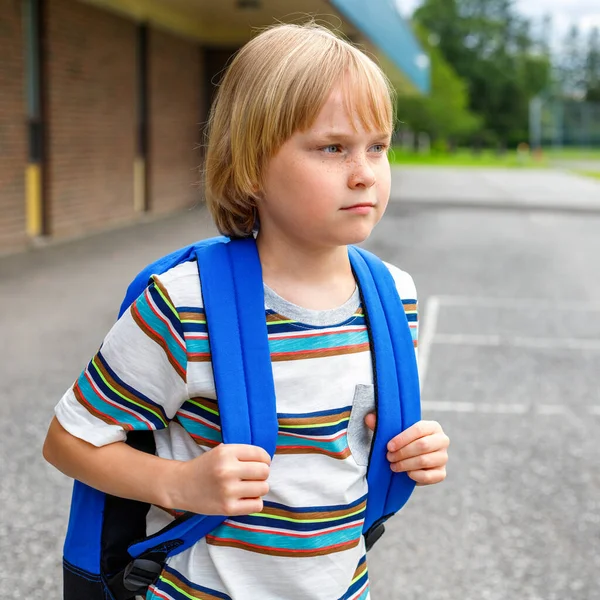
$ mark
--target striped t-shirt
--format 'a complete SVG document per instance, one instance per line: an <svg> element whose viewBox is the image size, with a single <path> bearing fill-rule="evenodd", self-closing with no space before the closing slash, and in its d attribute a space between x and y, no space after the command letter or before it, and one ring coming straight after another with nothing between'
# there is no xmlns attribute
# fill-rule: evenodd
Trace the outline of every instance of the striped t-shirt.
<svg viewBox="0 0 600 600"><path fill-rule="evenodd" d="M367 495L366 471L371 439L363 419L375 406L369 338L358 290L341 308L323 311L308 310L289 303L265 286L265 311L274 376L279 434L268 481L270 487L261 513L229 518L193 547L169 559L162 574L148 592L146 600L232 599L237 600L364 600L369 598L369 584L362 531ZM188 461L221 443L219 411L215 392L207 328L196 261L189 261L155 277L147 289L111 329L96 355L56 407L57 419L72 434L97 446L125 440L127 430L153 430L159 457ZM407 313L416 347L417 331L416 292L410 275L388 264ZM170 523L177 512L153 506L147 516L147 533L152 534Z"/></svg>

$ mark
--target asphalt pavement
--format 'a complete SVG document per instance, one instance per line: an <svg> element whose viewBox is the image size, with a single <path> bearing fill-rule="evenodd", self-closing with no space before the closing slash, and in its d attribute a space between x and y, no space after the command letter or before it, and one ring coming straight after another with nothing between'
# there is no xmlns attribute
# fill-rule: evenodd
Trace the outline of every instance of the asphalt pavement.
<svg viewBox="0 0 600 600"><path fill-rule="evenodd" d="M429 167L425 168L397 168L393 170L393 197L407 204L412 203L420 205L427 204L434 206L485 206L503 209L509 208L530 210L578 212L595 212L600 210L600 181L574 173L568 170L552 169L481 168L473 169L455 169L447 167Z"/></svg>
<svg viewBox="0 0 600 600"><path fill-rule="evenodd" d="M407 506L389 523L387 533L369 555L373 598L381 600L600 600L600 256L600 191L579 178L575 195L573 179L553 178L553 204L533 199L548 182L532 179L524 186L522 171L492 174L493 184L478 171L445 172L419 169L395 171L393 202L366 246L413 275L419 291L421 323L420 345L424 417L439 420L452 439L448 480L439 486L417 489ZM60 599L60 553L68 512L70 481L43 462L40 448L54 405L96 349L113 320L127 284L140 267L168 251L214 232L201 209L164 219L0 259L0 415L4 428L0 449L0 562L0 596L12 599ZM585 211L573 201L587 190ZM500 182L507 193L489 191Z"/></svg>

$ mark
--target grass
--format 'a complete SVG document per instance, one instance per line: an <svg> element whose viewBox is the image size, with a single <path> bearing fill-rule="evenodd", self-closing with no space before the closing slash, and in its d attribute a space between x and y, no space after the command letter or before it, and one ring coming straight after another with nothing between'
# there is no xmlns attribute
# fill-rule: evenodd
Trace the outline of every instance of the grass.
<svg viewBox="0 0 600 600"><path fill-rule="evenodd" d="M600 148L591 149L581 148L570 148L554 149L550 148L544 151L547 156L553 159L578 160L600 160Z"/></svg>
<svg viewBox="0 0 600 600"><path fill-rule="evenodd" d="M505 168L544 168L552 165L553 161L596 161L600 162L600 149L572 148L555 149L551 148L545 148L540 156L535 156L531 153L519 153L515 150L510 150L501 154L491 150L484 150L477 154L467 148L461 148L452 153L431 151L427 154L408 151L400 147L394 147L390 153L390 162L394 165L421 166L431 166ZM588 171L581 173L598 178L598 170Z"/></svg>
<svg viewBox="0 0 600 600"><path fill-rule="evenodd" d="M515 151L508 151L502 154L489 150L485 150L477 154L468 149L460 149L452 153L444 153L432 152L428 154L409 152L401 148L393 148L390 154L390 161L391 165L426 166L472 167L499 168L542 168L548 166L547 157L535 158L528 154L520 155Z"/></svg>
<svg viewBox="0 0 600 600"><path fill-rule="evenodd" d="M594 178L600 180L600 171L576 171L578 174Z"/></svg>

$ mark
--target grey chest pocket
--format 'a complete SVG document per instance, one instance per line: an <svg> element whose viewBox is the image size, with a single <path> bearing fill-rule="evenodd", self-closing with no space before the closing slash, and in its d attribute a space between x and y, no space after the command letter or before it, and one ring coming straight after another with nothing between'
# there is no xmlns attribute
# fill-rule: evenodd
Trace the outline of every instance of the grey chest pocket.
<svg viewBox="0 0 600 600"><path fill-rule="evenodd" d="M358 384L355 389L347 435L349 448L356 463L361 466L368 466L368 462L370 453L373 436L373 432L367 427L364 421L367 414L375 411L375 392L374 385Z"/></svg>

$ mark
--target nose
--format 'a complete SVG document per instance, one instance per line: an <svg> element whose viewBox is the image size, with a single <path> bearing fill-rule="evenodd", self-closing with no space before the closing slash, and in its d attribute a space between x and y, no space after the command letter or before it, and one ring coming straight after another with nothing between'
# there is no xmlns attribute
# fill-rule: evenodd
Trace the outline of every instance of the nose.
<svg viewBox="0 0 600 600"><path fill-rule="evenodd" d="M371 165L366 157L360 157L362 158L357 158L352 161L350 171L348 177L348 187L351 189L358 189L362 188L366 189L371 187L376 183L376 179L374 171Z"/></svg>

